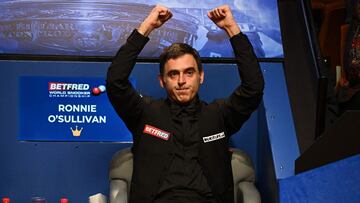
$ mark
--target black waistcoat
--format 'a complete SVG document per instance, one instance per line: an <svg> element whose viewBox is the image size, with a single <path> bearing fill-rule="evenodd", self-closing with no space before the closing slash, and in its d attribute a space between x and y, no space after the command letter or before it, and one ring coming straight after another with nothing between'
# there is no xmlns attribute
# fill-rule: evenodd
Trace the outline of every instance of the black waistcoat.
<svg viewBox="0 0 360 203"><path fill-rule="evenodd" d="M133 148L134 160L134 171L131 185L130 198L130 203L145 203L153 201L161 184L171 159L174 154L170 140L172 135L170 134L175 130L171 118L169 107L164 100L158 100L150 102L145 108L142 119L138 124L135 132L133 132L134 142ZM205 175L214 195L218 202L229 203L233 203L233 183L230 154L228 151L228 142L229 138L226 131L219 106L215 102L209 105L202 103L199 118L199 161Z"/></svg>

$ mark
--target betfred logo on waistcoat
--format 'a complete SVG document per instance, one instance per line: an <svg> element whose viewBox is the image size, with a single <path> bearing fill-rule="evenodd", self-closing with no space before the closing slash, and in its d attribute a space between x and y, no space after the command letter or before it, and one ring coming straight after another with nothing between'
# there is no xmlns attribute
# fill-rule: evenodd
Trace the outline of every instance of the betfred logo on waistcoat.
<svg viewBox="0 0 360 203"><path fill-rule="evenodd" d="M143 132L143 133L151 135L159 138L164 140L168 140L170 136L170 133L159 129L150 125L145 125Z"/></svg>

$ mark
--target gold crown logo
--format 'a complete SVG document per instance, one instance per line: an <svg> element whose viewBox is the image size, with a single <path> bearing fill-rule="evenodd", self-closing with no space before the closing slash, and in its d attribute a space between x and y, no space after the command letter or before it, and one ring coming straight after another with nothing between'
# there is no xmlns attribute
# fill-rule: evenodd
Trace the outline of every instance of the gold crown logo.
<svg viewBox="0 0 360 203"><path fill-rule="evenodd" d="M76 137L80 136L83 129L82 127L79 131L78 128L78 126L76 126L75 131L71 126L70 128L74 137L75 135Z"/></svg>

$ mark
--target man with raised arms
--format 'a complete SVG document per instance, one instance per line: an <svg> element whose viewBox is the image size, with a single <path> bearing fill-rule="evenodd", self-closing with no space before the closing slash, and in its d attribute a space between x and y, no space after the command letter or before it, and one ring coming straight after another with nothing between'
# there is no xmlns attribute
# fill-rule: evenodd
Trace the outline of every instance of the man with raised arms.
<svg viewBox="0 0 360 203"><path fill-rule="evenodd" d="M198 95L199 86L204 82L204 73L198 52L189 45L181 43L176 43L166 48L160 56L160 73L158 77L160 85L166 90L168 96L164 99L155 99L141 96L132 86L128 78L136 62L137 57L149 39L149 34L155 29L159 28L172 17L171 10L157 4L139 27L133 31L125 44L121 47L108 70L107 79L107 92L112 105L133 135L133 141L132 152L134 156L133 171L130 193L129 202L134 203L226 203L234 203L234 193L231 163L231 156L228 150L229 137L237 132L258 106L262 98L264 83L257 59L247 37L242 33L233 16L229 6L225 5L215 8L208 13L208 17L220 28L226 31L230 39L242 83L226 98L217 100L209 104L202 101Z"/></svg>

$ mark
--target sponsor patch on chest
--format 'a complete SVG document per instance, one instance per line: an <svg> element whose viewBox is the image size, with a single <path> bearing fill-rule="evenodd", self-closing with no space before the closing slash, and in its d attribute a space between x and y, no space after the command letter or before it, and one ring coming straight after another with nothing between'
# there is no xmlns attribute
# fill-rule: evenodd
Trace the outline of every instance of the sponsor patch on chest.
<svg viewBox="0 0 360 203"><path fill-rule="evenodd" d="M220 133L219 133L205 137L203 137L204 144L205 143L215 141L220 139L225 138L225 134L226 133L222 132Z"/></svg>
<svg viewBox="0 0 360 203"><path fill-rule="evenodd" d="M151 135L164 140L168 140L170 136L170 133L157 128L150 125L148 125L146 124L144 128L143 133Z"/></svg>

